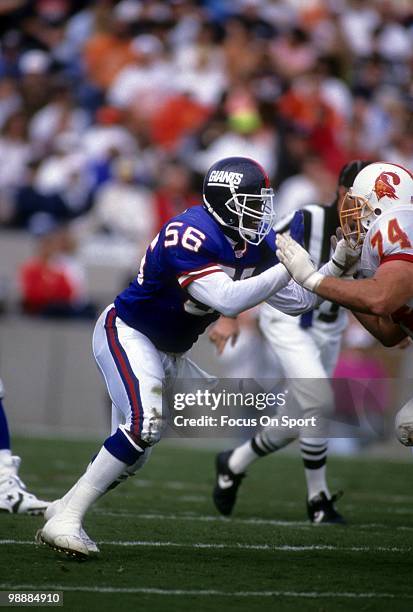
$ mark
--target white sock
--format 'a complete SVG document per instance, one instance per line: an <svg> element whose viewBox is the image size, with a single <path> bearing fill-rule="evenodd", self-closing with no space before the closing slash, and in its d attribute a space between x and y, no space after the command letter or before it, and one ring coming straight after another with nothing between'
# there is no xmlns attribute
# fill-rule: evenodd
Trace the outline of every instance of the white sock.
<svg viewBox="0 0 413 612"><path fill-rule="evenodd" d="M104 447L102 447L95 459L84 474L72 488L68 492L63 499L69 498L63 511L64 514L74 520L81 522L85 514L89 508L127 468L127 464L122 462L115 457Z"/></svg>
<svg viewBox="0 0 413 612"><path fill-rule="evenodd" d="M0 476L2 480L3 480L11 476L17 475L17 471L18 467L13 464L11 449L2 449L0 452Z"/></svg>
<svg viewBox="0 0 413 612"><path fill-rule="evenodd" d="M244 472L247 468L250 465L257 459L259 458L259 455L254 452L251 445L251 441L249 440L237 448L235 448L229 459L228 465L231 471L235 474L240 474Z"/></svg>
<svg viewBox="0 0 413 612"><path fill-rule="evenodd" d="M326 465L324 465L317 469L309 469L305 468L305 475L307 484L308 494L308 498L309 500L321 492L325 492L328 499L331 499L331 495L327 485L326 478Z"/></svg>
<svg viewBox="0 0 413 612"><path fill-rule="evenodd" d="M12 454L10 449L1 449L0 452L0 468L1 468L3 464L9 465L11 460Z"/></svg>
<svg viewBox="0 0 413 612"><path fill-rule="evenodd" d="M67 493L58 500L56 500L66 505L71 498L73 493L74 492L79 481L75 483Z"/></svg>
<svg viewBox="0 0 413 612"><path fill-rule="evenodd" d="M63 495L60 499L56 500L66 506L68 502L71 498L73 493L74 492L79 481L78 481ZM92 463L93 462L89 463L86 469L86 474L90 468L92 464Z"/></svg>
<svg viewBox="0 0 413 612"><path fill-rule="evenodd" d="M309 500L323 491L329 500L331 497L326 480L326 464L328 448L328 440L323 438L312 438L300 437L300 446L301 454L304 464Z"/></svg>

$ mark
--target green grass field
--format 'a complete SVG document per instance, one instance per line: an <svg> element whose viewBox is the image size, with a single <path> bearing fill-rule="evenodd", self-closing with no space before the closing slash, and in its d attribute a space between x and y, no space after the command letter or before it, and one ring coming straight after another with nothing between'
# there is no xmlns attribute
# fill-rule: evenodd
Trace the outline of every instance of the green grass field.
<svg viewBox="0 0 413 612"><path fill-rule="evenodd" d="M218 518L211 501L214 452L175 447L160 443L143 472L103 498L88 515L85 528L101 545L99 558L80 563L33 544L34 532L43 523L39 517L0 515L0 589L64 589L64 608L71 610L138 610L165 611L306 610L413 610L412 562L413 558L413 462L393 462L374 459L333 459L329 461L330 482L334 490L341 488L346 492L339 506L349 521L348 527L310 526L306 521L304 502L304 478L300 457L281 454L267 458L256 464L243 484L233 519ZM14 451L23 457L22 477L39 496L54 499L69 488L97 448L97 443L33 440L16 440Z"/></svg>

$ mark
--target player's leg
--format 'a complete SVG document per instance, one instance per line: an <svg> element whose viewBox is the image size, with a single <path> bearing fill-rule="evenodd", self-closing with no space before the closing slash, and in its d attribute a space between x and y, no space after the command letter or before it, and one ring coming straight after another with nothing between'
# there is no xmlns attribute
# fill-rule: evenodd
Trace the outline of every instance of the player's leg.
<svg viewBox="0 0 413 612"><path fill-rule="evenodd" d="M163 368L160 354L146 337L127 326L117 318L113 308L108 308L97 322L93 340L94 355L105 379L109 393L119 416L119 410L123 415L124 420L104 443L100 450L83 475L67 495L64 508L49 520L40 532L40 539L55 548L81 556L87 556L88 550L81 536L82 521L88 509L98 498L117 484L125 477L134 473L142 467L150 453L150 447L160 439Z"/></svg>
<svg viewBox="0 0 413 612"><path fill-rule="evenodd" d="M291 380L293 392L306 416L326 412L330 409L331 393L328 385L322 390L319 384L313 384L312 379L326 379L326 373L320 361L320 350L308 333L297 324L297 320L276 311L269 307L263 306L260 313L260 327L272 350L281 364L283 370ZM280 432L277 428L267 427L250 440L231 451L217 455L217 481L214 493L214 500L218 510L224 514L230 514L234 505L238 488L246 469L256 460L284 448L298 436L292 431ZM304 464L308 492L307 501L320 495L323 499L331 499L326 480L327 439L319 437L315 439L300 437L300 446Z"/></svg>
<svg viewBox="0 0 413 612"><path fill-rule="evenodd" d="M244 473L236 474L232 473L227 464L228 457L231 455L232 451L226 451L217 455L216 462L216 471L217 481L213 491L213 500L217 508L222 514L227 515L231 513L239 486L245 474ZM168 364L167 371L169 379L204 379L213 380L214 378L203 370L188 357L179 357L174 364ZM197 390L191 388L192 392Z"/></svg>
<svg viewBox="0 0 413 612"><path fill-rule="evenodd" d="M284 448L298 436L291 432L284 434L273 428L268 427L262 430L249 440L235 448L219 453L216 457L216 481L213 493L213 501L218 511L224 515L230 515L235 504L239 488L250 465L258 459ZM265 338L261 349L267 353L274 371L283 372L283 366L274 350L269 347ZM265 306L260 308L260 328L264 327L261 319L266 316ZM277 311L270 307L270 315ZM267 321L265 321L265 330L267 327Z"/></svg>
<svg viewBox="0 0 413 612"><path fill-rule="evenodd" d="M0 378L0 512L5 512L23 514L43 514L49 503L39 499L27 490L26 486L18 476L18 471L20 464L20 458L12 454L8 423L3 404L4 388Z"/></svg>
<svg viewBox="0 0 413 612"><path fill-rule="evenodd" d="M323 322L317 321L315 325L312 327L310 332L320 350L321 361L329 379L333 378L334 372L337 364L341 349L343 333L348 319L345 313L340 313L340 324ZM329 440L329 451L336 452L338 449L340 453L345 449L354 447L354 441L350 438L336 438L340 428L333 427L332 435Z"/></svg>
<svg viewBox="0 0 413 612"><path fill-rule="evenodd" d="M11 463L11 446L10 435L7 418L5 412L3 405L4 391L3 383L0 378L0 470L3 470L7 465Z"/></svg>
<svg viewBox="0 0 413 612"><path fill-rule="evenodd" d="M308 491L307 504L307 509L310 520L315 523L345 523L344 519L336 510L335 503L343 493L341 492L331 495L328 488L326 479L328 446L328 439L319 435L315 438L300 436L300 446L304 465ZM318 413L324 416L331 416L334 412L334 396L331 386L327 381L332 375L338 359L341 345L341 329L331 330L331 325L318 323L307 331L317 348L316 360L313 362L315 387L311 380L309 386L304 385L305 389L310 392L310 397L301 402L305 412L306 401L310 406L314 405L314 399L319 394ZM326 380L324 387L322 378Z"/></svg>
<svg viewBox="0 0 413 612"><path fill-rule="evenodd" d="M278 432L273 428L268 427L259 432L249 440L237 447L220 453L216 457L216 481L213 493L213 501L218 511L222 514L226 516L231 514L235 504L239 488L243 480L250 465L258 459L266 456L283 448L293 441L297 436L292 435L286 436Z"/></svg>
<svg viewBox="0 0 413 612"><path fill-rule="evenodd" d="M320 352L317 346L308 335L306 331L299 326L297 319L283 314L268 306L264 305L260 311L259 325L264 337L277 364L277 370L281 365L281 371L292 380L293 390L297 394L297 384L293 385L295 379L325 377L325 373L322 367L315 369L313 364L319 362ZM250 464L259 458L280 450L296 439L297 435L290 431L282 433L276 428L266 427L249 441L234 450L231 457L229 467L237 474L245 471ZM308 384L305 398L306 404L311 405L311 400L308 396L311 390ZM312 404L317 404L317 397Z"/></svg>
<svg viewBox="0 0 413 612"><path fill-rule="evenodd" d="M304 417L316 416L320 423L334 411L334 397L331 386L328 380L328 374L324 366L321 344L308 329L304 329L299 326L297 320L287 318L266 327L263 326L263 331L282 364L284 372L289 377L293 394ZM326 434L321 429L313 436L306 430L300 432L299 441L307 487L307 497L306 502L308 516L313 523L325 522L332 523L344 522L342 516L336 511L334 503L338 497L330 493L327 482L327 463L328 441ZM271 440L272 434L270 430L267 434Z"/></svg>
<svg viewBox="0 0 413 612"><path fill-rule="evenodd" d="M71 498L73 493L76 489L76 482L69 491L67 491L63 497L52 502L45 513L45 518L47 521L57 514L63 511L64 508ZM124 422L124 417L122 412L112 403L111 418L111 434L113 435L121 424ZM88 549L89 553L96 553L100 551L97 545L87 534L82 526L80 533L81 537ZM87 469L88 469L93 461L93 458L92 460ZM121 482L122 477L120 477L119 482Z"/></svg>

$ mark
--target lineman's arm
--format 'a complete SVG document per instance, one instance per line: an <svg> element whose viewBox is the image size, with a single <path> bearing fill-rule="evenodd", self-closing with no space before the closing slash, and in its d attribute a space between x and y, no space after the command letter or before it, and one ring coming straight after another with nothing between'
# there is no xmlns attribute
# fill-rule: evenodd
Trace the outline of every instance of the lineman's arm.
<svg viewBox="0 0 413 612"><path fill-rule="evenodd" d="M308 253L300 245L288 237L280 236L277 240L277 255L298 283L323 298L340 304L354 311L381 316L389 316L413 298L413 270L411 262L399 259L386 262L379 267L372 278L360 280L346 280L325 275L324 270L316 271Z"/></svg>
<svg viewBox="0 0 413 612"><path fill-rule="evenodd" d="M388 262L379 267L375 275L370 279L344 281L340 279L324 277L314 291L323 298L337 302L350 309L363 313L385 317L390 315L410 301L413 296L413 268L411 262L397 260Z"/></svg>
<svg viewBox="0 0 413 612"><path fill-rule="evenodd" d="M282 289L268 298L266 302L273 307L282 312L293 316L297 316L317 308L324 299L315 294L310 291L291 279L287 286ZM319 272L328 276L332 276L343 273L330 261L321 267Z"/></svg>
<svg viewBox="0 0 413 612"><path fill-rule="evenodd" d="M215 272L192 281L187 287L189 294L198 301L212 308L227 317L233 317L267 300L269 296L279 291L289 283L290 275L282 264L277 264L258 275L247 279L234 281L224 272Z"/></svg>
<svg viewBox="0 0 413 612"><path fill-rule="evenodd" d="M355 312L354 313L355 316L363 326L368 331L385 346L390 347L395 346L401 342L406 336L406 334L399 325L394 323L389 317L383 317Z"/></svg>

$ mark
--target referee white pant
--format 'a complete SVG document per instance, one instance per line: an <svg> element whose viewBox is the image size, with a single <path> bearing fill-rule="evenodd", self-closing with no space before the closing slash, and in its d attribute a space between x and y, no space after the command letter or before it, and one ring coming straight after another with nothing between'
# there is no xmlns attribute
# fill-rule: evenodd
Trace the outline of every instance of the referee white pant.
<svg viewBox="0 0 413 612"><path fill-rule="evenodd" d="M340 325L334 325L317 321L315 326L305 329L299 325L299 319L282 313L267 305L263 305L260 310L259 325L262 332L278 361L284 376L289 379L290 387L300 409L308 416L328 417L334 410L334 395L328 379L334 371L340 351L342 332L346 324L345 314ZM291 432L286 437L269 427L264 430L269 442L278 447L283 446L291 440Z"/></svg>
<svg viewBox="0 0 413 612"><path fill-rule="evenodd" d="M265 303L260 309L259 324L260 329L279 362L285 376L289 378L304 378L319 379L331 377L335 368L340 351L342 334L346 326L346 317L342 318L339 325L317 321L313 326L305 329L300 326L298 317L293 317L276 310Z"/></svg>

